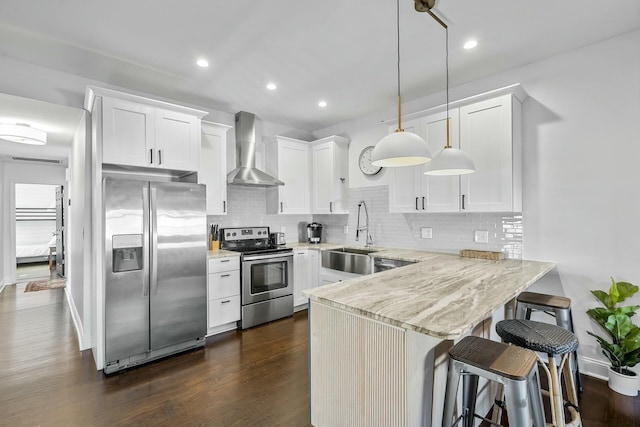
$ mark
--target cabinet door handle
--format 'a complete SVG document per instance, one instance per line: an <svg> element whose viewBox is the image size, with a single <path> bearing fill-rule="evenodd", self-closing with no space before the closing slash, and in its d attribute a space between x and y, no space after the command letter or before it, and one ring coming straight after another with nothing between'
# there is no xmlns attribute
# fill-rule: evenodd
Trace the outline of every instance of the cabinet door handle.
<svg viewBox="0 0 640 427"><path fill-rule="evenodd" d="M282 214L283 210L283 202L280 202L280 211Z"/></svg>
<svg viewBox="0 0 640 427"><path fill-rule="evenodd" d="M304 252L298 252L300 253L296 253L299 255L304 255Z"/></svg>
<svg viewBox="0 0 640 427"><path fill-rule="evenodd" d="M161 150L158 150L158 164L161 165L162 163L161 154Z"/></svg>
<svg viewBox="0 0 640 427"><path fill-rule="evenodd" d="M223 304L231 302L231 300L224 300L220 302L222 303Z"/></svg>
<svg viewBox="0 0 640 427"><path fill-rule="evenodd" d="M415 209L418 210L419 210L418 203L419 197L416 197L415 200Z"/></svg>
<svg viewBox="0 0 640 427"><path fill-rule="evenodd" d="M422 200L422 210L425 210L425 198L423 195Z"/></svg>
<svg viewBox="0 0 640 427"><path fill-rule="evenodd" d="M226 201L223 201L223 213L226 213Z"/></svg>
<svg viewBox="0 0 640 427"><path fill-rule="evenodd" d="M221 278L230 277L230 274L224 274L220 276Z"/></svg>
<svg viewBox="0 0 640 427"><path fill-rule="evenodd" d="M223 263L230 262L230 260L228 259L224 259L226 260L222 260L219 262Z"/></svg>
<svg viewBox="0 0 640 427"><path fill-rule="evenodd" d="M330 211L332 214L332 202L330 202Z"/></svg>
<svg viewBox="0 0 640 427"><path fill-rule="evenodd" d="M148 150L150 151L150 164L153 164L153 149Z"/></svg>
<svg viewBox="0 0 640 427"><path fill-rule="evenodd" d="M466 209L465 208L465 196L463 193L462 198L462 210Z"/></svg>

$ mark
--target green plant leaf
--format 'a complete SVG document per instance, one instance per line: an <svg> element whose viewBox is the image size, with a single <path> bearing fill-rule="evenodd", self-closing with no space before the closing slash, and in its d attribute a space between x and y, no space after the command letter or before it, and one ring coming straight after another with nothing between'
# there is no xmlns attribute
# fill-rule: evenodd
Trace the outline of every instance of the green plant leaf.
<svg viewBox="0 0 640 427"><path fill-rule="evenodd" d="M609 309L613 309L615 306L619 301L619 297L620 297L618 289L615 281L613 277L611 277L611 285L609 291L609 298L607 306Z"/></svg>
<svg viewBox="0 0 640 427"><path fill-rule="evenodd" d="M630 318L623 314L616 315L610 315L605 325L606 329L609 330L614 338L614 342L618 343L626 337L632 329L633 325Z"/></svg>
<svg viewBox="0 0 640 427"><path fill-rule="evenodd" d="M606 292L599 290L592 290L591 293L599 299L605 307L608 307L609 297L609 296Z"/></svg>
<svg viewBox="0 0 640 427"><path fill-rule="evenodd" d="M627 298L637 293L639 289L639 287L627 282L617 282L618 298L618 303L622 302Z"/></svg>
<svg viewBox="0 0 640 427"><path fill-rule="evenodd" d="M627 317L632 317L640 307L640 306L636 305L634 306L625 306L616 308L612 314L623 314L629 316Z"/></svg>

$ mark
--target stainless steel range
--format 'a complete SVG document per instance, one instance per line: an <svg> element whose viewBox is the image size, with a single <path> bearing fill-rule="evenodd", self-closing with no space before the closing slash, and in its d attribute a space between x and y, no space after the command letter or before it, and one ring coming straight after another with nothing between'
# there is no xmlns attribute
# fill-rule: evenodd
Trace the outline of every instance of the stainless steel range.
<svg viewBox="0 0 640 427"><path fill-rule="evenodd" d="M293 253L292 249L270 244L269 239L269 227L247 227L245 228L226 228L221 230L220 248L223 249L241 252L241 293L242 315L240 326L244 329L278 319L293 315Z"/></svg>

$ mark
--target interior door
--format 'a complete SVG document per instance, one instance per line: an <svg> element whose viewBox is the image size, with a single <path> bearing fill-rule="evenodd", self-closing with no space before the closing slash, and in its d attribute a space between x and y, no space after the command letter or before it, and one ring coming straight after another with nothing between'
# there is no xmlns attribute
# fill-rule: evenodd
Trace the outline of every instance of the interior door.
<svg viewBox="0 0 640 427"><path fill-rule="evenodd" d="M56 189L55 201L56 205L56 226L55 230L56 240L56 271L58 275L64 277L65 273L64 264L65 266L64 229L65 231L64 215L65 211L64 206L64 187L59 185Z"/></svg>
<svg viewBox="0 0 640 427"><path fill-rule="evenodd" d="M150 331L151 349L155 350L188 341L206 335L207 323L206 268L207 240L207 233L205 203L205 186L198 184L174 183L151 183L151 272Z"/></svg>

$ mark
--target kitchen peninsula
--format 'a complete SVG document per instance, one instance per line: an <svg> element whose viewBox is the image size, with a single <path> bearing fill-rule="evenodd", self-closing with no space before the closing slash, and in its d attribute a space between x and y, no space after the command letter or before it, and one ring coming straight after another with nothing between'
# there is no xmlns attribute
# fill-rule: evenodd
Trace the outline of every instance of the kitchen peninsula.
<svg viewBox="0 0 640 427"><path fill-rule="evenodd" d="M401 250L382 250L374 255L418 262L408 266L325 286L305 292L310 300L310 363L311 423L316 427L344 425L440 426L447 367L447 351L455 341L468 334L496 339L493 325L504 317L506 305L515 297L555 267L554 263L513 260L489 261L429 252ZM489 409L488 389L485 398L478 402L478 413Z"/></svg>

